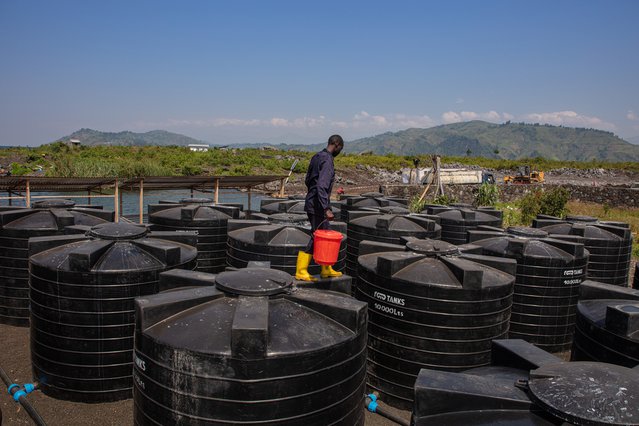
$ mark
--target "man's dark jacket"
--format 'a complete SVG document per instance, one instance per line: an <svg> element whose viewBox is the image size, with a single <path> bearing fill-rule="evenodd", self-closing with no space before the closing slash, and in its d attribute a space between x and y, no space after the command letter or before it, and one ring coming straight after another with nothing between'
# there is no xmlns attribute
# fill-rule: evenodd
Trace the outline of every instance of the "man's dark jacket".
<svg viewBox="0 0 639 426"><path fill-rule="evenodd" d="M326 210L330 208L330 196L332 189L335 175L333 159L332 155L326 148L313 156L310 162L305 181L308 191L305 200L305 205L304 209L307 213L311 214L324 216Z"/></svg>

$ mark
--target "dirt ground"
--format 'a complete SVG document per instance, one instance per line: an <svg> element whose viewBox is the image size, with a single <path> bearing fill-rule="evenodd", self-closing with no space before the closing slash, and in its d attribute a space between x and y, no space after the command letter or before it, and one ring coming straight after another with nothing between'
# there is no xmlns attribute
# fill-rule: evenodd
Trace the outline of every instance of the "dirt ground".
<svg viewBox="0 0 639 426"><path fill-rule="evenodd" d="M95 404L77 403L53 399L37 391L30 394L27 398L49 426L78 426L82 425L99 426L124 426L133 424L133 399L110 403L99 403ZM23 384L32 382L30 362L29 335L29 327L17 327L0 324L0 366L15 383ZM23 408L12 400L6 391L6 386L2 382L0 392L0 408L2 412L2 426L34 425L34 423ZM365 426L392 426L397 424L378 415L366 412ZM383 407L409 421L411 412L396 410L390 407Z"/></svg>

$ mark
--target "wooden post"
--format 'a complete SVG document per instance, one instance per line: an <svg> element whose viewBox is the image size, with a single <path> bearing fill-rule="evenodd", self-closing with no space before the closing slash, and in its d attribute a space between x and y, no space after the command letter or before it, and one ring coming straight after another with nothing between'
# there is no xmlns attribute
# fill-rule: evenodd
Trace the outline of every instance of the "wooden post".
<svg viewBox="0 0 639 426"><path fill-rule="evenodd" d="M91 198L92 200L91 194L91 190L88 190L87 193L87 204L90 205L91 205Z"/></svg>
<svg viewBox="0 0 639 426"><path fill-rule="evenodd" d="M114 184L114 209L115 223L119 222L120 209L119 208L119 192L118 181L116 177Z"/></svg>
<svg viewBox="0 0 639 426"><path fill-rule="evenodd" d="M219 200L219 178L215 178L214 183L214 203L217 204L218 204Z"/></svg>
<svg viewBox="0 0 639 426"><path fill-rule="evenodd" d="M25 183L26 185L26 200L25 200L27 209L28 208L31 207L31 201L30 186L30 182L27 178Z"/></svg>
<svg viewBox="0 0 639 426"><path fill-rule="evenodd" d="M141 179L140 182L139 204L139 223L142 224L143 222L144 200L144 179Z"/></svg>
<svg viewBox="0 0 639 426"><path fill-rule="evenodd" d="M248 190L247 192L248 196L248 200L247 207L248 212L251 212L251 186L248 186Z"/></svg>
<svg viewBox="0 0 639 426"><path fill-rule="evenodd" d="M7 197L9 197L8 203L10 207L11 205L12 207L12 197L11 199L12 194L11 191L7 191Z"/></svg>

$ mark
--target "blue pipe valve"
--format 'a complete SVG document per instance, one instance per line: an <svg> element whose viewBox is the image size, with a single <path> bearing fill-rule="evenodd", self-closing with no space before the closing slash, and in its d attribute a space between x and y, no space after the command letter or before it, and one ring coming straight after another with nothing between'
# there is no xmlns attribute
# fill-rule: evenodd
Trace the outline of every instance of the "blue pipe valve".
<svg viewBox="0 0 639 426"><path fill-rule="evenodd" d="M15 402L19 402L20 397L25 396L33 391L37 388L34 384L28 383L21 388L19 384L14 384L10 385L7 389L9 395L11 395ZM19 389L12 393L13 388L17 388Z"/></svg>
<svg viewBox="0 0 639 426"><path fill-rule="evenodd" d="M372 393L367 395L367 398L370 399L370 403L368 403L366 408L372 413L376 413L376 412L378 405L377 400L377 396Z"/></svg>

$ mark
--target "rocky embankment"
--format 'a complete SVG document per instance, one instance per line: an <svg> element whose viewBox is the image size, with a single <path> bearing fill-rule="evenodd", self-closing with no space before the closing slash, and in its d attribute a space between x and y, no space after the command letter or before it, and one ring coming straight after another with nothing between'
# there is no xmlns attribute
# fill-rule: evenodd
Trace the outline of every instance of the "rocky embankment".
<svg viewBox="0 0 639 426"><path fill-rule="evenodd" d="M614 206L639 207L639 173L628 172L621 170L595 169L581 169L561 168L545 172L546 186L552 186L559 185L567 187L570 191L574 200L578 200ZM398 195L403 192L410 196L413 192L420 192L419 187L413 187L413 191L402 187L402 176L400 171L389 171L379 167L361 165L354 168L336 170L336 188L342 187L347 194L376 191L383 187L386 192L392 192ZM520 197L530 190L531 185L510 185L502 187L502 198L506 201ZM304 185L304 174L297 174L292 176L286 188L287 194L304 193L306 189ZM473 185L450 185L450 192L455 195L458 200L472 199L472 193ZM512 174L512 170L496 170L489 169L485 171L493 173L498 184L503 183L503 176ZM476 170L481 170L479 166L466 166L459 164L444 164L443 168L464 168ZM275 184L268 190L274 191L279 188L279 183Z"/></svg>

